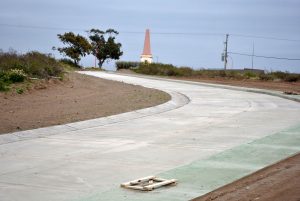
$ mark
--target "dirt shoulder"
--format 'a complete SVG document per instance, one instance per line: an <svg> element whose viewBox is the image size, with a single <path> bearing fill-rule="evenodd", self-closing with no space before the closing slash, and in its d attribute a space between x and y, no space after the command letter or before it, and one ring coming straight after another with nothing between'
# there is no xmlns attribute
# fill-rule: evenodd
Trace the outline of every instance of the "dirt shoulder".
<svg viewBox="0 0 300 201"><path fill-rule="evenodd" d="M79 121L117 114L158 105L170 100L170 96L166 93L158 90L146 88L139 86L126 84L74 73L70 73L64 81L56 80L37 84L30 90L22 94L12 93L0 93L0 134L16 131L25 130Z"/></svg>
<svg viewBox="0 0 300 201"><path fill-rule="evenodd" d="M252 174L234 182L218 189L198 198L191 200L194 201L250 201L254 200L265 201L300 201L300 154L298 154L266 168L260 170Z"/></svg>

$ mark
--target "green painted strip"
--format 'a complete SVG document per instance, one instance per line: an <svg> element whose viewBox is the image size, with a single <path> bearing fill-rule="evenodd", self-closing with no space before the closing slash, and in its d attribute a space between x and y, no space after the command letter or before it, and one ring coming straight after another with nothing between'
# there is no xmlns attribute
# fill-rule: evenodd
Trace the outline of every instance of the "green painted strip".
<svg viewBox="0 0 300 201"><path fill-rule="evenodd" d="M190 164L176 168L160 174L159 176L170 179L174 178L179 180L179 184L174 187L161 188L151 192L140 192L119 188L115 188L105 192L97 193L91 196L79 199L78 201L105 201L109 200L118 201L124 200L137 201L155 201L159 200L170 201L185 201L207 193L217 188L227 184L287 157L299 152L300 152L300 125L283 131L254 141L250 143L244 144L215 155L207 159L196 161Z"/></svg>

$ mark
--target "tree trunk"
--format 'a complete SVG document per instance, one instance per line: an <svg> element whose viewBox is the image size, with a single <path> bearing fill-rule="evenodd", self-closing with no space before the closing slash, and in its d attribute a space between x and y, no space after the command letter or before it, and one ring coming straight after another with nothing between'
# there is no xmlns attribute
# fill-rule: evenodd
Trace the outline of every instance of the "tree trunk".
<svg viewBox="0 0 300 201"><path fill-rule="evenodd" d="M101 70L103 64L105 60L99 60L98 65Z"/></svg>

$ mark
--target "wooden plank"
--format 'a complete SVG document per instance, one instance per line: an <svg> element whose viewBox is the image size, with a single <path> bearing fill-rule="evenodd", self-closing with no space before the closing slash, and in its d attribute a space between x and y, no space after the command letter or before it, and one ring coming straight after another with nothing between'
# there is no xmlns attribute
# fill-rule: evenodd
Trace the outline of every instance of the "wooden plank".
<svg viewBox="0 0 300 201"><path fill-rule="evenodd" d="M154 181L159 182L161 182L168 180L166 179L156 177L152 180Z"/></svg>
<svg viewBox="0 0 300 201"><path fill-rule="evenodd" d="M129 189L147 191L151 191L160 187L172 184L176 184L177 180L174 179L168 180L161 178L160 178L153 176L148 176L146 177L145 177L131 181L124 183L121 184L121 187L127 188Z"/></svg>
<svg viewBox="0 0 300 201"><path fill-rule="evenodd" d="M163 186L171 184L176 184L177 180L173 179L169 180L168 180L161 182L145 186L143 187L150 191Z"/></svg>
<svg viewBox="0 0 300 201"><path fill-rule="evenodd" d="M145 177L131 181L127 182L121 184L121 187L124 187L132 185L137 185L137 184L151 180L155 178L155 176L148 176L146 177Z"/></svg>

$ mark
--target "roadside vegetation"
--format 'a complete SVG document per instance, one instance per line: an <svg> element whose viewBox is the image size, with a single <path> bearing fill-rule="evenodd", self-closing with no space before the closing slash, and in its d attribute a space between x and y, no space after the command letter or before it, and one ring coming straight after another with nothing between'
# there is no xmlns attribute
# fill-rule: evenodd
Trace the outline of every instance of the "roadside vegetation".
<svg viewBox="0 0 300 201"><path fill-rule="evenodd" d="M66 65L56 60L50 55L40 53L35 51L24 54L19 54L15 51L4 52L0 51L0 91L9 91L12 84L22 83L26 83L27 89L32 80L49 79L54 78L59 79L63 79L64 67ZM20 94L24 92L25 88L22 88L25 86L20 86L21 88L16 88L16 92Z"/></svg>
<svg viewBox="0 0 300 201"><path fill-rule="evenodd" d="M113 29L107 29L106 31L102 31L98 29L92 29L89 31L87 31L88 35L88 39L78 34L77 35L72 32L67 32L63 34L59 34L57 35L60 40L64 45L64 47L54 47L51 49L59 51L63 55L69 57L73 61L73 65L78 66L80 60L83 57L90 54L94 55L98 60L98 65L100 70L105 61L112 60L118 60L123 53L121 50L121 43L116 42L116 37L119 33Z"/></svg>
<svg viewBox="0 0 300 201"><path fill-rule="evenodd" d="M95 56L98 60L99 71L106 60L117 59L124 53L121 50L121 43L116 42L116 35L118 35L117 31L113 29L107 29L105 32L98 29L92 29L86 33L88 33L88 38L72 32L65 32L67 33L57 35L64 46L62 47L53 47L52 49L61 53L62 55L67 57L60 60L57 60L50 55L52 54L45 54L35 51L29 52L24 54L20 54L13 50L6 52L0 51L0 91L8 91L12 90L19 94L30 88L30 86L34 80L41 80L58 79L62 80L65 71L71 71L77 68L82 68L79 64L82 57L91 54ZM89 68L89 70L98 70L94 68Z"/></svg>
<svg viewBox="0 0 300 201"><path fill-rule="evenodd" d="M137 62L126 62L120 61L116 62L116 66L117 70L124 69L130 69L137 73L149 75L168 76L178 77L193 78L219 78L237 80L250 80L273 81L296 82L300 82L300 74L285 72L275 71L277 72L265 72L262 70L242 69L244 70L215 70L203 69L195 70L189 67L177 67L171 64L154 63L150 64Z"/></svg>

